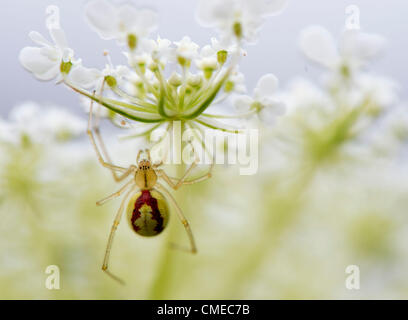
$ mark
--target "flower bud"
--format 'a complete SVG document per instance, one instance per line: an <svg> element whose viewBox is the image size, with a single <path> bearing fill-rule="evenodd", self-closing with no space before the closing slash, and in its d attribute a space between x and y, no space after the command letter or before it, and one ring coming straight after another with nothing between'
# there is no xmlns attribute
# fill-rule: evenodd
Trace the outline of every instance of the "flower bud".
<svg viewBox="0 0 408 320"><path fill-rule="evenodd" d="M199 87L201 85L202 81L202 77L199 75L190 75L187 81L188 84L192 87Z"/></svg>
<svg viewBox="0 0 408 320"><path fill-rule="evenodd" d="M177 87L181 85L182 83L182 77L177 72L173 72L170 77L168 81L171 86Z"/></svg>
<svg viewBox="0 0 408 320"><path fill-rule="evenodd" d="M228 52L225 50L221 50L217 52L217 56L218 64L219 62L222 66L225 63L228 57Z"/></svg>
<svg viewBox="0 0 408 320"><path fill-rule="evenodd" d="M211 78L214 70L213 68L208 68L208 67L203 70L204 76L207 80Z"/></svg>
<svg viewBox="0 0 408 320"><path fill-rule="evenodd" d="M128 44L128 46L132 51L136 49L137 45L137 39L136 35L132 34L128 34L127 40Z"/></svg>
<svg viewBox="0 0 408 320"><path fill-rule="evenodd" d="M72 62L70 61L66 62L62 61L60 67L60 69L61 73L66 74L68 74L70 71L72 67Z"/></svg>
<svg viewBox="0 0 408 320"><path fill-rule="evenodd" d="M116 79L112 76L108 75L109 76L105 76L105 81L109 87L113 88L116 87L117 83Z"/></svg>
<svg viewBox="0 0 408 320"><path fill-rule="evenodd" d="M243 35L242 24L239 22L235 22L233 26L233 31L235 35L238 39L241 39Z"/></svg>
<svg viewBox="0 0 408 320"><path fill-rule="evenodd" d="M228 93L234 90L235 86L235 83L233 81L229 80L227 81L226 82L224 87L224 91Z"/></svg>
<svg viewBox="0 0 408 320"><path fill-rule="evenodd" d="M191 63L191 60L186 58L182 56L178 56L177 59L178 63L183 67L185 67L189 68Z"/></svg>
<svg viewBox="0 0 408 320"><path fill-rule="evenodd" d="M155 62L151 62L148 67L152 72L160 71L159 70L159 65Z"/></svg>

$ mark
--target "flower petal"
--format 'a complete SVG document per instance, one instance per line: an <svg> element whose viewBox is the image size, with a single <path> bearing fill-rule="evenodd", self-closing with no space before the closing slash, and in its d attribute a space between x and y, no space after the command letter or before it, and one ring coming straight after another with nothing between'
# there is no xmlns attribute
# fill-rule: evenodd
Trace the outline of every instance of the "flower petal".
<svg viewBox="0 0 408 320"><path fill-rule="evenodd" d="M236 97L234 101L234 105L237 109L237 110L241 112L245 112L249 110L251 105L254 101L253 98L247 95L242 95L237 97Z"/></svg>
<svg viewBox="0 0 408 320"><path fill-rule="evenodd" d="M234 10L231 10L235 7L236 1L234 0L225 0L221 1L217 0L200 0L197 7L196 16L197 21L203 26L208 27L214 26L225 20L232 19L233 17Z"/></svg>
<svg viewBox="0 0 408 320"><path fill-rule="evenodd" d="M19 60L23 67L34 74L38 78L42 80L51 80L56 76L54 71L55 67L59 67L58 63L49 59L49 58L41 53L41 48L31 47L26 47L21 50L19 56Z"/></svg>
<svg viewBox="0 0 408 320"><path fill-rule="evenodd" d="M37 74L35 75L37 79L44 81L48 81L53 79L57 77L60 73L60 66L59 64L55 64L54 66L49 69L45 72L40 74Z"/></svg>
<svg viewBox="0 0 408 320"><path fill-rule="evenodd" d="M63 49L68 47L67 38L66 40L65 32L61 29L59 29L53 28L49 30L52 38L57 47Z"/></svg>
<svg viewBox="0 0 408 320"><path fill-rule="evenodd" d="M259 113L259 117L264 123L269 124L273 124L278 116L280 116L284 114L286 110L286 107L284 103L280 102L276 102L274 103L264 107Z"/></svg>
<svg viewBox="0 0 408 320"><path fill-rule="evenodd" d="M358 30L346 30L343 34L340 49L343 55L347 57L353 57L362 60L366 60L371 59L378 55L384 47L386 42L383 37L378 35L372 34L363 33Z"/></svg>
<svg viewBox="0 0 408 320"><path fill-rule="evenodd" d="M157 27L157 23L158 19L157 13L155 11L147 9L143 9L139 11L139 19L138 23L140 27L144 27L143 28L150 33L150 32L154 31Z"/></svg>
<svg viewBox="0 0 408 320"><path fill-rule="evenodd" d="M288 4L288 0L269 0L265 1L267 2L266 7L267 7L266 12L267 15L276 15L280 13L286 8Z"/></svg>
<svg viewBox="0 0 408 320"><path fill-rule="evenodd" d="M35 43L42 46L52 46L52 44L42 36L39 32L33 31L32 30L29 34L30 39Z"/></svg>
<svg viewBox="0 0 408 320"><path fill-rule="evenodd" d="M271 74L266 74L260 78L254 91L255 98L256 100L273 95L276 91L278 87L279 83L279 81L275 75Z"/></svg>
<svg viewBox="0 0 408 320"><path fill-rule="evenodd" d="M300 41L300 45L301 49L307 58L324 66L330 68L334 66L339 60L339 56L337 48L334 40L331 34L327 30L322 27L318 26L312 26L305 29L301 32Z"/></svg>
<svg viewBox="0 0 408 320"><path fill-rule="evenodd" d="M254 17L260 17L271 15L276 15L280 13L286 6L289 0L249 0L251 1L245 0L238 0L239 6L242 10L244 12L248 13Z"/></svg>
<svg viewBox="0 0 408 320"><path fill-rule="evenodd" d="M96 0L90 2L86 7L86 16L88 21L91 26L98 34L101 38L107 40L115 38L117 36L119 24L116 8L106 1L102 0Z"/></svg>
<svg viewBox="0 0 408 320"><path fill-rule="evenodd" d="M139 17L139 13L138 11L134 6L128 5L124 5L120 7L119 7L117 12L118 16L118 20L119 20L121 25L124 30L131 31L133 27L137 24L138 24L138 20L141 18L141 14Z"/></svg>
<svg viewBox="0 0 408 320"><path fill-rule="evenodd" d="M95 69L86 68L81 65L80 65L72 69L69 75L69 79L76 84L83 88L88 89L92 87L96 84L96 82L102 75L102 74L99 70Z"/></svg>
<svg viewBox="0 0 408 320"><path fill-rule="evenodd" d="M128 5L124 5L119 8L118 13L119 20L123 28L126 33L133 33L140 37L141 36L145 36L155 30L157 26L157 13L151 10L147 9L137 10L134 6Z"/></svg>
<svg viewBox="0 0 408 320"><path fill-rule="evenodd" d="M29 121L33 118L39 115L41 111L41 109L37 103L29 101L27 101L15 107L10 111L9 116L10 120L14 121L15 122L24 123Z"/></svg>

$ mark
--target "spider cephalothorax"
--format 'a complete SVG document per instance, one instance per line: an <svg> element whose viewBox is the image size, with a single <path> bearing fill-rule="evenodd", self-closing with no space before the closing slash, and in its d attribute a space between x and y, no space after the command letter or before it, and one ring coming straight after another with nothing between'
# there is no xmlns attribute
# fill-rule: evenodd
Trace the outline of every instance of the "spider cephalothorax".
<svg viewBox="0 0 408 320"><path fill-rule="evenodd" d="M194 161L180 179L169 177L164 170L158 168L163 164L161 163L152 163L149 150L145 150L144 154L146 158L141 160L143 150L139 151L136 161L136 165L131 165L127 168L113 165L107 152L99 132L99 128L95 128L92 122L92 101L91 103L88 126L88 134L95 150L99 161L102 165L110 170L116 183L128 180L118 191L96 203L100 206L110 200L125 194L119 208L113 223L109 237L102 268L106 273L116 280L123 281L108 271L109 258L114 236L121 219L126 203L128 204L126 208L127 219L133 231L139 235L150 237L160 234L165 228L168 223L170 213L167 198L171 203L185 228L190 241L190 252L196 253L197 251L193 235L189 225L182 211L171 194L159 181L160 179L167 183L170 187L176 190L183 185L187 185L202 181L211 177L211 173L213 166L213 162L206 174L195 179L187 180L187 178L198 162L197 154ZM100 150L98 144L101 146Z"/></svg>
<svg viewBox="0 0 408 320"><path fill-rule="evenodd" d="M156 185L157 179L157 175L151 164L149 160L141 160L140 162L139 160L138 168L135 174L135 182L139 188L143 190L147 190L152 188Z"/></svg>

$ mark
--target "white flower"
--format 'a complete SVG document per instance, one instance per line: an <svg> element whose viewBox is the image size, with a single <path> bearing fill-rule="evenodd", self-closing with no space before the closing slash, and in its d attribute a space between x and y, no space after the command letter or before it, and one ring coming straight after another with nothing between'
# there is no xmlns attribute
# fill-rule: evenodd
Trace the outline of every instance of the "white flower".
<svg viewBox="0 0 408 320"><path fill-rule="evenodd" d="M69 80L78 85L82 87L87 89L92 88L96 88L97 91L101 89L104 80L106 76L110 76L114 77L118 81L119 81L132 72L125 66L120 65L115 67L109 63L105 67L102 71L97 69L91 68L87 68L81 65L76 66L69 74Z"/></svg>
<svg viewBox="0 0 408 320"><path fill-rule="evenodd" d="M176 48L175 52L179 63L184 64L183 60L190 61L198 56L198 52L199 46L191 40L188 36L184 36L181 41L177 42L175 42Z"/></svg>
<svg viewBox="0 0 408 320"><path fill-rule="evenodd" d="M379 54L385 43L384 37L376 35L363 33L358 30L345 30L342 34L339 45L337 46L333 37L327 30L319 26L311 26L302 31L300 38L300 47L307 58L337 73L347 77L353 74L360 69L366 66L367 63Z"/></svg>
<svg viewBox="0 0 408 320"><path fill-rule="evenodd" d="M212 46L208 45L206 45L201 49L199 57L195 60L196 64L199 69L204 70L208 69L213 70L217 69L218 66L217 51L214 50Z"/></svg>
<svg viewBox="0 0 408 320"><path fill-rule="evenodd" d="M247 90L245 84L245 79L244 74L239 71L237 66L231 74L228 79L225 86L225 91L228 92L234 92L240 94L244 94Z"/></svg>
<svg viewBox="0 0 408 320"><path fill-rule="evenodd" d="M46 136L44 131L42 130L38 120L41 112L41 109L39 105L33 102L26 102L22 104L17 106L12 109L9 115L8 127L9 131L9 136L13 136L13 141L8 141L17 144L21 142L24 138L28 137L32 141L36 142L40 142L44 140Z"/></svg>
<svg viewBox="0 0 408 320"><path fill-rule="evenodd" d="M235 105L239 111L244 111L253 110L257 112L261 120L267 123L273 123L276 117L284 114L286 108L284 104L276 99L275 95L278 87L278 79L272 74L266 74L259 80L256 87L254 91L253 97L245 95L237 97L235 101Z"/></svg>
<svg viewBox="0 0 408 320"><path fill-rule="evenodd" d="M391 79L385 77L368 74L362 74L355 77L353 86L347 90L347 95L344 95L344 99L349 105L358 106L362 103L368 103L366 107L366 111L373 116L378 116L386 109L394 105L397 101L397 93L398 85Z"/></svg>
<svg viewBox="0 0 408 320"><path fill-rule="evenodd" d="M287 112L290 114L299 113L299 109L303 109L306 113L315 108L319 108L319 110L334 110L333 102L329 94L328 94L309 80L301 78L295 78L290 83L287 90L282 94L282 99L287 107Z"/></svg>
<svg viewBox="0 0 408 320"><path fill-rule="evenodd" d="M201 50L199 56L195 60L197 67L205 72L211 72L217 69L226 63L228 59L231 55L236 54L242 56L246 55L246 52L236 44L228 45L224 43L213 37L210 45L205 45ZM237 72L234 72L235 75L243 75ZM235 76L231 76L230 79ZM238 78L235 79L238 80Z"/></svg>
<svg viewBox="0 0 408 320"><path fill-rule="evenodd" d="M77 136L85 132L86 125L86 121L58 107L44 108L33 102L25 102L11 110L8 121L0 123L0 130L2 134L0 140L17 145L21 143L29 142L34 143L47 143L51 141L60 141L69 139Z"/></svg>
<svg viewBox="0 0 408 320"><path fill-rule="evenodd" d="M363 95L369 96L370 100L371 100L380 107L384 108L385 107L393 105L397 102L397 95L398 85L394 80L384 77L365 74L358 77L357 81L359 88Z"/></svg>
<svg viewBox="0 0 408 320"><path fill-rule="evenodd" d="M129 41L129 36L134 36L135 45L137 46L137 41L138 41L147 36L157 28L157 16L154 11L147 9L137 9L133 6L129 5L123 5L119 7L115 7L105 0L96 0L89 3L86 8L86 16L90 24L99 35L101 38L106 40L115 39L122 43Z"/></svg>
<svg viewBox="0 0 408 320"><path fill-rule="evenodd" d="M136 54L134 53L130 53L124 52L124 54L127 58L128 60L128 64L131 66L135 69L140 69L144 71L145 68L153 63L153 59L151 55L145 52Z"/></svg>
<svg viewBox="0 0 408 320"><path fill-rule="evenodd" d="M42 128L47 134L55 138L60 141L64 141L80 135L85 132L86 128L86 121L72 114L67 111L56 107L54 107L42 112L41 119L40 123Z"/></svg>
<svg viewBox="0 0 408 320"><path fill-rule="evenodd" d="M223 39L230 42L233 38L243 39L249 42L255 42L258 31L262 24L265 17L276 14L282 11L286 5L287 0L225 0L221 1L217 0L200 0L196 16L200 24L207 27L216 27L221 33Z"/></svg>
<svg viewBox="0 0 408 320"><path fill-rule="evenodd" d="M144 39L141 43L141 47L143 52L150 54L153 60L157 60L164 65L169 61L173 62L175 57L174 54L175 49L172 47L172 43L170 40L162 38L158 35L157 40L149 39Z"/></svg>
<svg viewBox="0 0 408 320"><path fill-rule="evenodd" d="M67 41L63 30L59 28L49 28L50 35L54 43L53 44L47 40L39 33L34 31L30 32L29 36L31 40L41 47L26 47L22 49L19 55L19 60L25 69L34 74L34 76L40 80L48 81L54 79L61 73L60 68L62 62L66 62L79 63L79 61L73 61L74 53L72 49L68 47Z"/></svg>

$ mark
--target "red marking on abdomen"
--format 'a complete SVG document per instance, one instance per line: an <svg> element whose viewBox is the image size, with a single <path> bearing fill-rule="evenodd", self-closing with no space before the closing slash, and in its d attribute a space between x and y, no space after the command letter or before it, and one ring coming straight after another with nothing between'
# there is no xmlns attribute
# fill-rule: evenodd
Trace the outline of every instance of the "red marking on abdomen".
<svg viewBox="0 0 408 320"><path fill-rule="evenodd" d="M132 226L137 233L140 228L134 224L135 220L139 218L141 214L139 210L145 204L149 205L152 210L151 214L153 219L157 221L157 224L154 229L158 233L163 232L163 224L164 220L160 211L158 205L157 199L152 196L149 190L141 190L142 194L138 197L136 201L131 220Z"/></svg>

